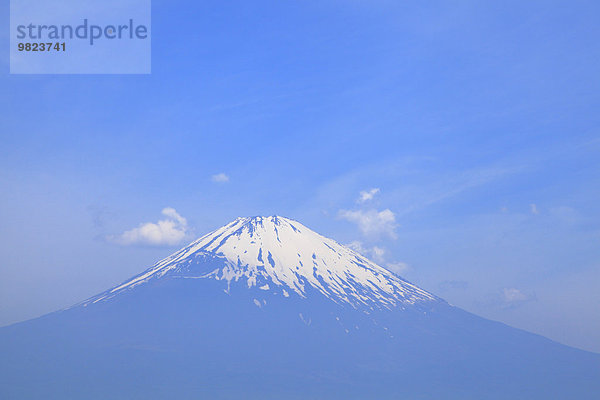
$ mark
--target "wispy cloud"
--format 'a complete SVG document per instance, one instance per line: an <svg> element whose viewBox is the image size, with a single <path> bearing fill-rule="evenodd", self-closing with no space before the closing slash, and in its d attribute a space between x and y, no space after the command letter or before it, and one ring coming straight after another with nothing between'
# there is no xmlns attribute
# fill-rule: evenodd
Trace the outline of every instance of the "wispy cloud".
<svg viewBox="0 0 600 400"><path fill-rule="evenodd" d="M359 203L363 203L371 200L380 192L380 188L373 188L366 191L361 191L359 195L359 197L357 201Z"/></svg>
<svg viewBox="0 0 600 400"><path fill-rule="evenodd" d="M375 163L364 165L326 182L318 188L317 195L309 206L328 209L336 205L347 204L348 196L353 196L355 191L359 193L356 203L364 207L374 208L371 204L374 200L383 200L381 208L392 207L397 220L403 217L469 193L469 192L522 172L531 167L524 160L512 160L460 170L439 167L438 160L432 157L421 157L419 158L405 158L392 161L379 161ZM383 193L383 189L376 193L371 193L376 187L369 189L368 183L382 180L391 183L385 188L386 194L385 199L378 197ZM390 184L398 181L397 185Z"/></svg>
<svg viewBox="0 0 600 400"><path fill-rule="evenodd" d="M516 307L524 303L535 300L536 298L534 294L525 293L517 288L504 288L502 292L502 299L504 307L511 308Z"/></svg>
<svg viewBox="0 0 600 400"><path fill-rule="evenodd" d="M366 257L369 258L378 263L384 262L385 258L385 254L386 252L384 248L377 246L369 247L365 246L362 242L358 241L354 241L346 245L346 246Z"/></svg>
<svg viewBox="0 0 600 400"><path fill-rule="evenodd" d="M224 173L217 173L219 174L212 175L211 178L212 181L218 183L225 183L229 182L230 179L229 176Z"/></svg>
<svg viewBox="0 0 600 400"><path fill-rule="evenodd" d="M537 215L539 214L539 212L538 208L536 204L532 203L531 205L530 203L530 210L532 214Z"/></svg>
<svg viewBox="0 0 600 400"><path fill-rule="evenodd" d="M345 245L362 255L368 258L387 269L397 274L403 274L410 270L410 266L406 263L402 262L386 262L386 255L387 251L383 247L377 246L370 247L366 246L360 241L354 241Z"/></svg>
<svg viewBox="0 0 600 400"><path fill-rule="evenodd" d="M154 246L175 245L181 242L188 235L189 231L187 220L183 217L173 208L168 207L162 210L162 213L166 218L155 223L151 222L143 223L137 227L126 231L115 237L108 237L110 241L123 245L147 245Z"/></svg>
<svg viewBox="0 0 600 400"><path fill-rule="evenodd" d="M453 174L441 174L433 180L414 186L410 189L401 189L390 194L392 198L406 198L413 204L408 204L397 212L399 216L406 215L458 196L472 189L483 186L497 180L509 175L514 174L522 170L520 166L512 167L482 168L469 170Z"/></svg>
<svg viewBox="0 0 600 400"><path fill-rule="evenodd" d="M373 209L368 210L339 210L339 217L356 224L364 236L371 237L376 237L387 236L395 240L397 236L395 231L397 227L395 214L391 210L387 209L380 211Z"/></svg>
<svg viewBox="0 0 600 400"><path fill-rule="evenodd" d="M505 302L510 303L518 302L523 301L527 299L527 296L518 289L514 288L504 288L503 291L503 298Z"/></svg>
<svg viewBox="0 0 600 400"><path fill-rule="evenodd" d="M409 271L411 268L407 263L401 262L391 262L393 263L388 263L385 265L387 269L399 275L402 275Z"/></svg>

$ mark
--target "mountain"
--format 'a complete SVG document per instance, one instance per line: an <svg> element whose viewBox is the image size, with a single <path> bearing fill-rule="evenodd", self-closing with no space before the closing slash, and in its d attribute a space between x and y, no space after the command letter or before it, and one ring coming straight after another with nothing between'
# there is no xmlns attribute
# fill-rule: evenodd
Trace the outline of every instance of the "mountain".
<svg viewBox="0 0 600 400"><path fill-rule="evenodd" d="M270 217L239 218L227 225L202 237L139 275L114 288L83 303L84 306L111 298L154 280L167 278L212 279L226 283L226 292L230 291L232 284L242 284L248 288L257 288L287 297L292 293L304 299L309 291L316 291L333 302L359 307L373 308L393 308L399 306L440 300L433 295L402 279L352 250L318 234L299 223L286 218L274 216Z"/></svg>
<svg viewBox="0 0 600 400"><path fill-rule="evenodd" d="M171 397L183 399L595 399L600 391L600 356L552 342L548 339L472 315L386 270L356 252L314 232L298 222L282 217L240 218L204 236L136 276L69 309L0 329L0 399L162 399Z"/></svg>

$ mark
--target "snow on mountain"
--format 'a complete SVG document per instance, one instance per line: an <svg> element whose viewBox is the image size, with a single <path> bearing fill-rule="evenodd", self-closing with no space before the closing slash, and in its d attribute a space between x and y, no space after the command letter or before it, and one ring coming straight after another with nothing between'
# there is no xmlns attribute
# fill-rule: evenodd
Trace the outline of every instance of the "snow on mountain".
<svg viewBox="0 0 600 400"><path fill-rule="evenodd" d="M120 285L86 301L84 305L105 300L153 280L162 278L213 279L226 283L225 291L229 291L232 285L238 285L281 293L285 297L295 294L301 297L306 297L315 290L336 303L379 308L391 308L395 306L442 300L374 263L363 256L331 239L321 236L298 222L284 217L283 216L240 218L200 238L136 276Z"/></svg>

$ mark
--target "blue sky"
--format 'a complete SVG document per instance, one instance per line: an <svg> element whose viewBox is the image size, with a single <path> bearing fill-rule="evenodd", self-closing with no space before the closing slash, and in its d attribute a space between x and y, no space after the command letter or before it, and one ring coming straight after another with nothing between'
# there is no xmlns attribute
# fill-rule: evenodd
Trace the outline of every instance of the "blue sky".
<svg viewBox="0 0 600 400"><path fill-rule="evenodd" d="M239 216L283 214L343 243L352 243L415 283L472 312L582 348L600 352L600 131L600 78L600 25L596 22L600 6L591 1L430 2L426 5L384 1L222 2L154 1L152 12L152 74L147 76L21 76L8 74L8 32L2 32L0 90L0 257L0 325L26 319L75 303L131 276L178 248L178 244L222 225ZM178 235L150 243L136 230L125 240L122 233L161 220ZM168 207L187 220L184 225L172 212L160 213ZM2 3L2 18L8 21L8 3ZM360 202L361 192L373 190L371 198Z"/></svg>

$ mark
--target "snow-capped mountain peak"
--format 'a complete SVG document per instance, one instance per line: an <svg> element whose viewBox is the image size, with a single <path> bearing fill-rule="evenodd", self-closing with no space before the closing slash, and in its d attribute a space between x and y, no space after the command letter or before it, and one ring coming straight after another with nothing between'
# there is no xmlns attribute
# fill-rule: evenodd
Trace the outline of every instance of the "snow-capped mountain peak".
<svg viewBox="0 0 600 400"><path fill-rule="evenodd" d="M404 280L352 250L318 234L296 221L279 216L238 218L230 223L200 238L137 276L106 292L89 300L88 304L106 299L155 279L166 278L186 278L213 279L226 282L226 292L234 285L243 285L249 289L255 288L279 292L286 297L293 295L304 297L315 291L340 304L362 305L389 308L397 305L439 300L433 295Z"/></svg>

